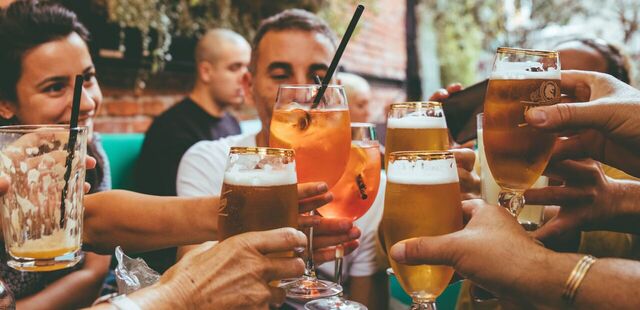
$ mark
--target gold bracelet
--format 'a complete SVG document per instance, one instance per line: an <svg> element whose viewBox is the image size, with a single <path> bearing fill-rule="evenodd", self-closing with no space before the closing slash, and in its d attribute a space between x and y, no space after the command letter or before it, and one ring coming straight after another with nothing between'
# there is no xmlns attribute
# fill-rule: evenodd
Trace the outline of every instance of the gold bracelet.
<svg viewBox="0 0 640 310"><path fill-rule="evenodd" d="M566 282L562 297L566 301L568 305L572 305L574 302L576 293L582 282L586 274L590 268L595 262L596 258L590 255L586 255L580 259L572 271L569 277Z"/></svg>

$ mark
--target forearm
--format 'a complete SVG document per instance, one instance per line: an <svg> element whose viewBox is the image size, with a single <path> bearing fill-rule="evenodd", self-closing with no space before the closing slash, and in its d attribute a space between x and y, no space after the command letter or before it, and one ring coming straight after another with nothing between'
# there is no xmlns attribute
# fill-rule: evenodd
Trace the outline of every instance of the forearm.
<svg viewBox="0 0 640 310"><path fill-rule="evenodd" d="M199 243L214 239L217 228L217 217L218 201L217 197L195 198L171 197L159 197L124 191L109 191L86 196L85 201L85 207L84 242L94 251L102 253L112 253L115 246L120 245L127 252L141 252L181 245Z"/></svg>
<svg viewBox="0 0 640 310"><path fill-rule="evenodd" d="M613 259L598 259L587 272L582 283L576 293L574 308L579 309L637 309L640 304L640 297L637 293L637 284L640 279L640 263L631 260ZM508 295L515 296L518 301L544 307L559 308L567 308L568 304L561 298L566 282L574 268L583 255L577 254L558 253L547 251L545 255L531 258L528 262L518 267L522 272L518 275L512 275L513 282L507 283L514 291Z"/></svg>
<svg viewBox="0 0 640 310"><path fill-rule="evenodd" d="M87 253L86 262L82 269L71 273L59 279L41 291L28 297L18 300L16 305L18 309L75 309L89 305L98 297L98 294L109 266L110 256L100 256L95 254Z"/></svg>

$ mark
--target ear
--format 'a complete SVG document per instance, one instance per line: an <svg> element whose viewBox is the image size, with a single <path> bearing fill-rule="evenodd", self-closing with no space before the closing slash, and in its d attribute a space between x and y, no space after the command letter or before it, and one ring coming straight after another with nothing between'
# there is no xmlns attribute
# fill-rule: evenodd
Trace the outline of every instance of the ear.
<svg viewBox="0 0 640 310"><path fill-rule="evenodd" d="M255 106L255 103L253 95L253 78L251 73L249 72L245 72L242 79L242 85L245 96L245 102L251 105Z"/></svg>
<svg viewBox="0 0 640 310"><path fill-rule="evenodd" d="M202 61L197 65L198 75L199 79L208 84L211 80L212 74L212 64L206 61Z"/></svg>
<svg viewBox="0 0 640 310"><path fill-rule="evenodd" d="M10 119L14 117L15 115L15 111L16 109L14 104L6 100L1 100L0 98L0 117L4 118L5 119Z"/></svg>

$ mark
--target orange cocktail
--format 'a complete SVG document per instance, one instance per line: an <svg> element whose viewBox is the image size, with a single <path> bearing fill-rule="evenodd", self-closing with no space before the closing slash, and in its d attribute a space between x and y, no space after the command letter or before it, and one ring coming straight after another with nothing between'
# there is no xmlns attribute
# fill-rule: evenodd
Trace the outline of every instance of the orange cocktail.
<svg viewBox="0 0 640 310"><path fill-rule="evenodd" d="M323 181L331 187L338 182L344 171L348 161L351 142L349 112L342 87L336 86L329 86L321 103L316 107L312 107L319 85L284 85L280 88L270 127L269 145L273 147L294 149L296 158L296 167L299 183Z"/></svg>
<svg viewBox="0 0 640 310"><path fill-rule="evenodd" d="M338 182L331 190L334 198L332 202L317 210L322 216L330 218L348 218L355 220L361 217L368 211L376 197L380 183L381 157L378 143L365 143L361 141L353 141L351 147L351 153L347 167L343 175Z"/></svg>

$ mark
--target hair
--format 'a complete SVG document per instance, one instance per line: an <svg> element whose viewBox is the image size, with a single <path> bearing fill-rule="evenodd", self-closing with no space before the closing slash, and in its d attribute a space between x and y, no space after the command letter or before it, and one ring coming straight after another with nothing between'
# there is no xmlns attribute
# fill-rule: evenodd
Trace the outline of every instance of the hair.
<svg viewBox="0 0 640 310"><path fill-rule="evenodd" d="M601 39L572 39L561 43L577 42L595 50L605 59L607 66L607 73L620 80L630 85L632 81L631 72L631 66L629 56L623 52L620 48Z"/></svg>
<svg viewBox="0 0 640 310"><path fill-rule="evenodd" d="M338 40L335 33L324 20L312 13L301 9L287 9L262 21L259 26L253 39L253 45L250 70L255 73L255 65L259 50L258 48L261 41L266 34L271 31L296 30L319 33L327 37L335 47Z"/></svg>
<svg viewBox="0 0 640 310"><path fill-rule="evenodd" d="M38 46L46 43L64 38L73 33L77 33L86 43L89 39L89 33L85 26L80 23L75 13L57 4L35 0L18 0L6 8L0 10L0 60L0 100L4 100L18 104L16 87L22 73L22 60L25 53ZM96 169L88 170L86 178L91 185L92 192L97 189L104 177L104 163L94 143L88 143L88 154L96 158L97 162ZM10 119L0 118L0 126L13 125L21 123L18 119L14 117Z"/></svg>

